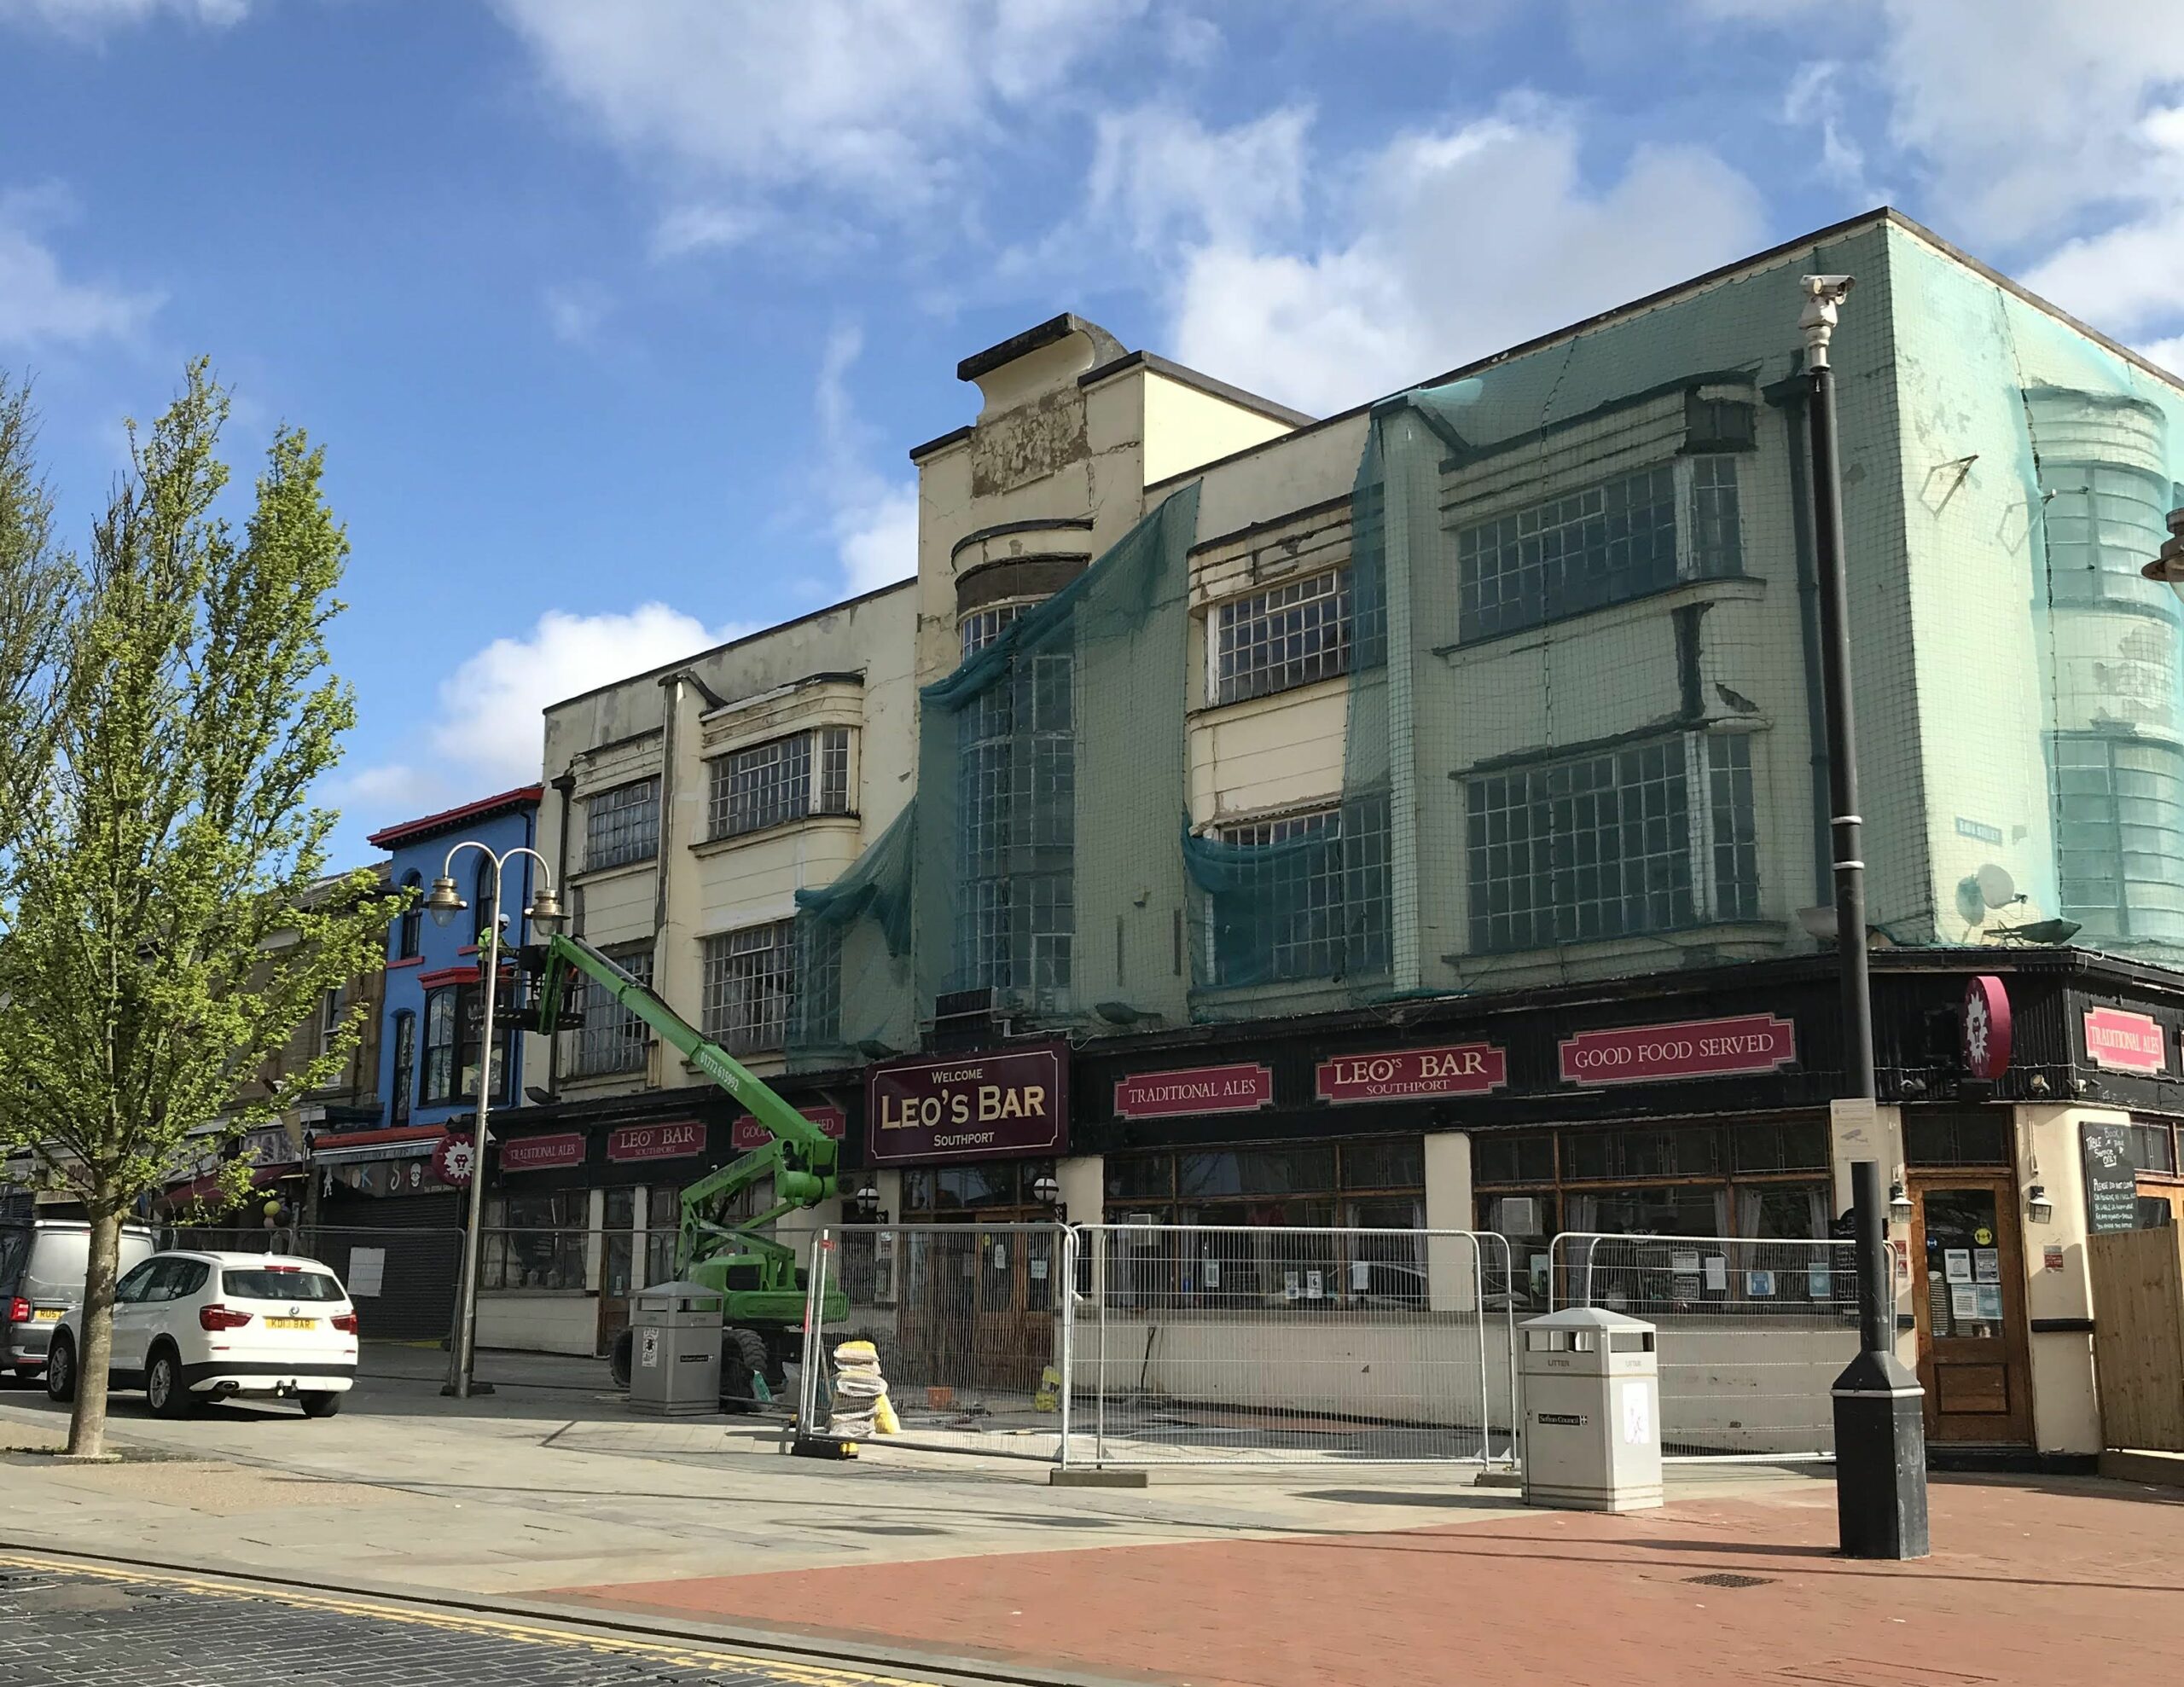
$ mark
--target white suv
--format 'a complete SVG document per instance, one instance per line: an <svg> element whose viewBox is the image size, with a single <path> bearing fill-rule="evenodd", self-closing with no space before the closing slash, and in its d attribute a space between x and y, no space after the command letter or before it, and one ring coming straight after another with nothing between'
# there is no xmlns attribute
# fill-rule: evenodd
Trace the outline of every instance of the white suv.
<svg viewBox="0 0 2184 1687"><path fill-rule="evenodd" d="M109 1388L145 1390L155 1415L181 1418L201 1400L239 1395L294 1396L308 1417L333 1416L354 1383L358 1356L357 1314L342 1285L331 1269L313 1260L286 1255L218 1252L162 1252L131 1268L116 1286ZM83 1313L80 1307L70 1309L53 1336L46 1370L47 1393L56 1401L73 1399Z"/></svg>

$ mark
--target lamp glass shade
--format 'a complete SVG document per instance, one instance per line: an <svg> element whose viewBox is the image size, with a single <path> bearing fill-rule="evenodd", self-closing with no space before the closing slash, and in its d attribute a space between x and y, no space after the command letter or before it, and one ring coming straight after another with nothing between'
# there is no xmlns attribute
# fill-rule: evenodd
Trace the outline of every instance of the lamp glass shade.
<svg viewBox="0 0 2184 1687"><path fill-rule="evenodd" d="M526 917L533 927L541 933L549 935L563 922L564 915L561 902L549 887L540 892L526 912Z"/></svg>
<svg viewBox="0 0 2184 1687"><path fill-rule="evenodd" d="M468 906L457 891L452 878L443 874L435 880L423 904L437 926L444 929L451 925L454 920Z"/></svg>

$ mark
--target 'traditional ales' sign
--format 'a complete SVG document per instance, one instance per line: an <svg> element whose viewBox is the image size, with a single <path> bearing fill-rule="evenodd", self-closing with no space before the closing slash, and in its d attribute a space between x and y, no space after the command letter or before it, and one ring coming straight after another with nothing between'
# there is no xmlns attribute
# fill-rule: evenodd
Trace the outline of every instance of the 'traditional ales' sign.
<svg viewBox="0 0 2184 1687"><path fill-rule="evenodd" d="M500 1162L503 1172L540 1170L582 1166L585 1158L586 1139L582 1133L564 1133L553 1134L513 1137L502 1142L499 1146Z"/></svg>
<svg viewBox="0 0 2184 1687"><path fill-rule="evenodd" d="M1316 1093L1321 1101L1343 1104L1485 1093L1502 1086L1507 1079L1505 1052L1492 1045L1479 1043L1394 1050L1339 1057L1320 1063L1316 1070Z"/></svg>
<svg viewBox="0 0 2184 1687"><path fill-rule="evenodd" d="M2159 1075L2166 1070L2165 1038L2160 1023L2149 1016L2109 1007L2098 1007L2084 1012L2082 1024L2087 1054L2091 1063L2099 1068L2149 1075Z"/></svg>
<svg viewBox="0 0 2184 1687"><path fill-rule="evenodd" d="M1559 1046L1561 1080L1587 1087L1772 1071L1796 1059L1794 1025L1768 1013L1737 1017L1582 1032L1562 1041Z"/></svg>
<svg viewBox="0 0 2184 1687"><path fill-rule="evenodd" d="M1273 1084L1271 1069L1261 1064L1237 1064L1130 1075L1115 1082L1114 1109L1117 1118L1136 1120L1257 1110L1273 1104Z"/></svg>
<svg viewBox="0 0 2184 1687"><path fill-rule="evenodd" d="M868 1151L873 1164L893 1164L987 1157L1025 1157L1061 1154L1067 1145L1067 1043L1059 1042L1027 1048L921 1058L869 1068L867 1082Z"/></svg>

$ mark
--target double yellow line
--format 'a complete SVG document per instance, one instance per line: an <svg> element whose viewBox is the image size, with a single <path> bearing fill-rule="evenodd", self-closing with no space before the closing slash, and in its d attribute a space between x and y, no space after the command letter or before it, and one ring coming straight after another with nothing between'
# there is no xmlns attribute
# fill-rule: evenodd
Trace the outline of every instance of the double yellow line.
<svg viewBox="0 0 2184 1687"><path fill-rule="evenodd" d="M719 1649L695 1650L691 1646L573 1632L530 1623L462 1614L440 1612L210 1577L14 1551L0 1551L0 1567L54 1574L95 1577L110 1581L160 1586L235 1600L252 1599L368 1619L497 1637L526 1644L584 1649L596 1654L631 1656L688 1668L740 1667L770 1672L782 1681L812 1687L933 1687L918 1678L883 1675Z"/></svg>

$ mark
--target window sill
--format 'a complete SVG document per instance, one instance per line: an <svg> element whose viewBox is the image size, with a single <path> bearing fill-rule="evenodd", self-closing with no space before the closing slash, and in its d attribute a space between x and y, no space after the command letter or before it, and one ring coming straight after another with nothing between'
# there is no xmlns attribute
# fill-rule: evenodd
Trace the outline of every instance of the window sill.
<svg viewBox="0 0 2184 1687"><path fill-rule="evenodd" d="M585 885L617 877L657 868L659 857L656 854L607 867L591 867L570 874L565 882L565 888Z"/></svg>
<svg viewBox="0 0 2184 1687"><path fill-rule="evenodd" d="M701 839L688 846L691 855L708 856L807 829L856 831L861 824L861 816L854 811L838 814L829 813L812 814L752 830Z"/></svg>
<svg viewBox="0 0 2184 1687"><path fill-rule="evenodd" d="M562 1087L589 1090L603 1089L618 1082L642 1084L646 1077L648 1063L641 1063L630 1068L610 1071L578 1072L563 1071L559 1081Z"/></svg>
<svg viewBox="0 0 2184 1687"><path fill-rule="evenodd" d="M1271 704L1293 704L1347 693L1351 676L1347 670L1342 673L1273 689L1230 701L1204 703L1186 711L1187 722L1245 717L1257 708Z"/></svg>
<svg viewBox="0 0 2184 1687"><path fill-rule="evenodd" d="M1286 1000L1303 995L1324 995L1345 1000L1362 987L1374 989L1385 988L1389 976L1386 972L1374 972L1353 977L1325 976L1249 983L1196 985L1189 994L1194 1007L1202 1004L1244 1005Z"/></svg>
<svg viewBox="0 0 2184 1687"><path fill-rule="evenodd" d="M396 959L386 962L384 970L389 971L415 968L423 965L424 957L421 954Z"/></svg>
<svg viewBox="0 0 2184 1687"><path fill-rule="evenodd" d="M1459 969L1484 963L1512 965L1552 958L1559 964L1627 959L1633 953L1705 949L1719 943L1757 944L1774 950L1784 943L1784 925L1779 920L1753 919L1699 923L1601 938L1573 940L1519 948L1485 948L1445 954L1439 958L1443 964Z"/></svg>
<svg viewBox="0 0 2184 1687"><path fill-rule="evenodd" d="M1447 658L1530 637L1545 637L1575 623L1622 609L1670 610L1699 601L1758 600L1765 597L1766 580L1746 573L1682 580L1655 590L1571 611L1518 628L1477 635L1434 647L1434 654Z"/></svg>

